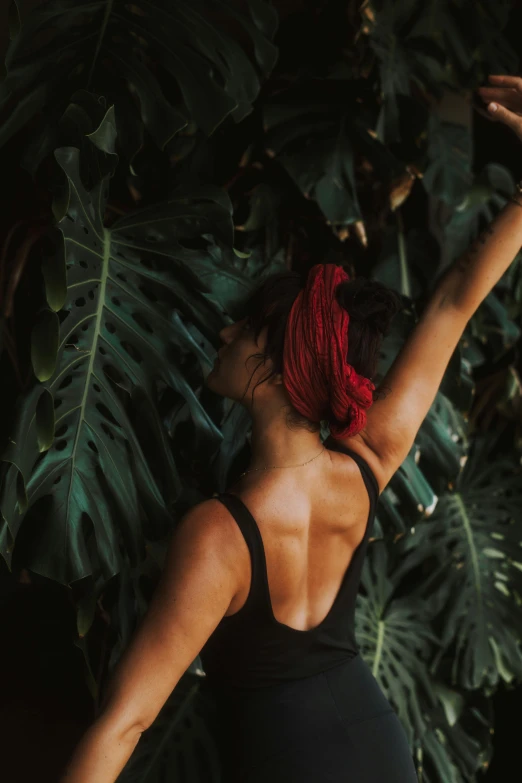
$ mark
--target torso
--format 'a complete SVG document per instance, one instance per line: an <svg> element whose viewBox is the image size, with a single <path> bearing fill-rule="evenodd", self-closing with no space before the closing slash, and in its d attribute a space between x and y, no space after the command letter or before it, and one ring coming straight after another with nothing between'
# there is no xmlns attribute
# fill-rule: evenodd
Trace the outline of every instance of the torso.
<svg viewBox="0 0 522 783"><path fill-rule="evenodd" d="M335 600L352 555L364 536L370 508L370 499L359 466L349 455L327 449L317 464L290 471L271 471L251 474L227 491L239 496L256 520L262 537L266 556L268 581L273 613L277 621L298 630L308 630L318 626L328 614ZM250 552L239 529L235 524L231 528L237 538L237 549L242 586L231 602L225 616L237 613L246 602L250 588L251 572ZM375 457L361 440L352 438L349 448L358 453L372 466Z"/></svg>

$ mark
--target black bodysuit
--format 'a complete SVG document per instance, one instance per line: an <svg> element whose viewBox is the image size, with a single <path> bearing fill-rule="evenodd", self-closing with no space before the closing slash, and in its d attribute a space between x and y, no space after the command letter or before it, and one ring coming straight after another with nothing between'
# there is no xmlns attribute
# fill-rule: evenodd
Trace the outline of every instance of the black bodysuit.
<svg viewBox="0 0 522 783"><path fill-rule="evenodd" d="M309 630L298 630L277 621L272 611L263 543L256 521L238 496L227 493L217 495L237 521L250 551L252 566L251 586L245 605L234 615L224 617L200 653L206 675L201 692L211 699L210 727L218 748L222 772L221 783L416 783L417 776L403 727L368 666L359 653L354 634L355 606L362 566L374 519L378 497L378 484L367 462L356 452L340 447L358 463L370 497L370 511L363 539L354 552L331 610L319 625Z"/></svg>

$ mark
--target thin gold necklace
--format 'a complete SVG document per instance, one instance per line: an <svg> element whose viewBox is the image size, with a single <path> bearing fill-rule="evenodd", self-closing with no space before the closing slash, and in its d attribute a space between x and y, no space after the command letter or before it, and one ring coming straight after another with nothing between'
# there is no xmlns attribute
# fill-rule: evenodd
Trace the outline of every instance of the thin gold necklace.
<svg viewBox="0 0 522 783"><path fill-rule="evenodd" d="M323 449L316 455L312 458L306 462L299 465L285 466L270 466L262 468L252 469L247 470L240 474L238 480L248 473L261 470L265 470L277 468L287 468L303 466L308 464L322 454L326 449L323 445Z"/></svg>

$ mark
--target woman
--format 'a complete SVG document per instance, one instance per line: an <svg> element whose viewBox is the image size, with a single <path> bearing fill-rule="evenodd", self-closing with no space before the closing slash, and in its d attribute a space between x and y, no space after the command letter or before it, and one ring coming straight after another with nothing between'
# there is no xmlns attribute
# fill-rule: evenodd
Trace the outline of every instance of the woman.
<svg viewBox="0 0 522 783"><path fill-rule="evenodd" d="M216 392L241 402L252 415L251 466L228 491L193 507L180 521L169 544L163 575L147 613L114 673L102 712L83 737L60 783L113 783L184 672L200 652L207 676L203 687L217 708L213 727L222 759L223 783L384 783L414 783L415 771L402 726L357 649L353 631L354 604L377 499L410 450L468 320L512 262L522 245L522 197L518 192L469 251L443 275L415 327L383 381L386 395L376 394L372 378L381 339L398 307L395 295L376 282L349 279L341 266L317 264L303 282L294 272L270 277L255 293L246 310L246 317L222 330L219 358L205 383ZM494 86L479 89L483 99L501 104L492 116L507 124L522 138L522 78L510 76L489 77ZM331 435L321 443L320 421L329 421Z"/></svg>

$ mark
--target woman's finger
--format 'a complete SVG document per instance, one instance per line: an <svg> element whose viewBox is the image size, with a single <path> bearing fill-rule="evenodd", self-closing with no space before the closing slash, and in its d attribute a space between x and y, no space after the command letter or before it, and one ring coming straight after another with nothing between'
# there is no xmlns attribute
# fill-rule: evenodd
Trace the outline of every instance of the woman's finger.
<svg viewBox="0 0 522 783"><path fill-rule="evenodd" d="M522 92L522 78L518 76L504 75L498 75L490 74L488 78L496 84L508 87L514 87L517 91Z"/></svg>
<svg viewBox="0 0 522 783"><path fill-rule="evenodd" d="M494 120L502 122L512 129L522 140L522 118L507 109L503 106L492 101L488 106L488 113Z"/></svg>
<svg viewBox="0 0 522 783"><path fill-rule="evenodd" d="M522 111L522 95L512 88L479 87L477 91L481 99L487 103L494 102L498 102L510 109L514 111Z"/></svg>

